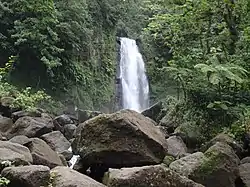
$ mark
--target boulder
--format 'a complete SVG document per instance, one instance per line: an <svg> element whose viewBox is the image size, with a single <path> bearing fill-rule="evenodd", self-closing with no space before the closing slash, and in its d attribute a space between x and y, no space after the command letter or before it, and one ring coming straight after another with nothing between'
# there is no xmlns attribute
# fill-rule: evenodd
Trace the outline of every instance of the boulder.
<svg viewBox="0 0 250 187"><path fill-rule="evenodd" d="M243 158L240 162L240 164L250 163L250 157L247 157Z"/></svg>
<svg viewBox="0 0 250 187"><path fill-rule="evenodd" d="M63 126L67 124L72 124L73 122L69 116L65 114L63 114L54 118L54 123L56 121L58 123Z"/></svg>
<svg viewBox="0 0 250 187"><path fill-rule="evenodd" d="M50 170L47 166L35 165L31 165L29 166L9 167L5 168L1 173L1 176L6 178L11 181L9 185L8 183L8 187L36 187L47 186L49 182L50 178Z"/></svg>
<svg viewBox="0 0 250 187"><path fill-rule="evenodd" d="M101 114L103 113L98 111L94 111L84 110L78 109L78 122L81 123L82 123Z"/></svg>
<svg viewBox="0 0 250 187"><path fill-rule="evenodd" d="M46 113L41 113L41 118L45 118L51 120L53 120L53 118L50 114Z"/></svg>
<svg viewBox="0 0 250 187"><path fill-rule="evenodd" d="M180 124L178 116L178 112L179 106L178 107L179 102L176 98L172 97L169 97L164 100L165 106L163 112L164 110L165 115L160 119L159 124L159 125L164 127L168 133L169 134L173 133L175 130Z"/></svg>
<svg viewBox="0 0 250 187"><path fill-rule="evenodd" d="M113 114L103 114L89 120L79 125L76 131L76 137L72 144L73 152L81 156L81 157L89 166L98 164L102 164L109 167L122 167L139 166L147 164L154 164L161 163L167 152L167 143L164 134L155 126L155 122L134 111L128 110L123 110Z"/></svg>
<svg viewBox="0 0 250 187"><path fill-rule="evenodd" d="M54 118L53 122L55 127L55 130L63 132L63 127L68 124L73 124L73 122L69 116L65 114L58 116Z"/></svg>
<svg viewBox="0 0 250 187"><path fill-rule="evenodd" d="M4 139L4 138L1 132L0 133L0 141L3 141Z"/></svg>
<svg viewBox="0 0 250 187"><path fill-rule="evenodd" d="M12 119L6 117L0 116L0 133L4 136L6 136L7 132L12 128L13 124L13 123Z"/></svg>
<svg viewBox="0 0 250 187"><path fill-rule="evenodd" d="M245 187L250 187L250 163L244 163L246 164L241 164L239 167L240 177Z"/></svg>
<svg viewBox="0 0 250 187"><path fill-rule="evenodd" d="M51 175L53 179L53 187L105 187L104 185L92 179L91 178L76 171L67 167L60 167L58 166L51 170Z"/></svg>
<svg viewBox="0 0 250 187"><path fill-rule="evenodd" d="M51 132L54 126L51 120L44 118L34 117L24 116L26 117L19 118L14 124L11 129L8 133L8 137L11 138L18 135L24 135L30 138L35 137L39 137L44 134Z"/></svg>
<svg viewBox="0 0 250 187"><path fill-rule="evenodd" d="M68 166L67 160L66 159L62 154L58 154L59 157L61 161L63 166Z"/></svg>
<svg viewBox="0 0 250 187"><path fill-rule="evenodd" d="M68 161L73 157L73 152L69 150L66 150L60 153L60 154L64 156L67 162Z"/></svg>
<svg viewBox="0 0 250 187"><path fill-rule="evenodd" d="M37 165L44 165L50 167L48 168L53 168L57 166L61 166L63 165L59 156L56 152L52 150L48 144L46 144L46 142L41 139L37 138L32 138L32 143L28 145L29 148L34 161L33 163Z"/></svg>
<svg viewBox="0 0 250 187"><path fill-rule="evenodd" d="M70 167L79 172L85 174L87 169L83 164L83 163L80 157L78 156L74 156L74 159L71 160L69 164L70 166Z"/></svg>
<svg viewBox="0 0 250 187"><path fill-rule="evenodd" d="M64 135L68 140L69 140L75 137L75 133L77 126L73 124L68 124L64 126L64 131L63 129Z"/></svg>
<svg viewBox="0 0 250 187"><path fill-rule="evenodd" d="M191 179L197 182L202 184L207 187L234 187L235 185L235 180L237 179L239 175L239 171L238 166L240 162L240 161L236 154L235 154L233 149L227 144L219 142L216 143L216 144L211 147L204 153L205 157L202 162L200 166L195 169L190 176Z"/></svg>
<svg viewBox="0 0 250 187"><path fill-rule="evenodd" d="M27 116L34 117L41 117L41 112L37 111L39 110L32 111L28 111L22 110L23 111L19 111L12 113L12 119L15 121L20 118L23 117Z"/></svg>
<svg viewBox="0 0 250 187"><path fill-rule="evenodd" d="M158 102L153 105L147 109L142 112L143 115L152 119L157 122L159 122L164 116L165 114L166 116L166 111L164 111L163 103L161 101L159 102Z"/></svg>
<svg viewBox="0 0 250 187"><path fill-rule="evenodd" d="M109 169L109 170L105 175L104 180L103 178L103 183L109 187L129 187L150 187L148 186L157 187L204 187L204 186L196 183L189 179L185 177L183 177L171 170L170 169L160 165L154 165L156 166L151 166L135 167L131 168L113 169Z"/></svg>
<svg viewBox="0 0 250 187"><path fill-rule="evenodd" d="M12 138L9 140L10 142L20 144L25 146L30 143L31 143L31 141L28 137L23 135L18 135L20 136L16 136Z"/></svg>
<svg viewBox="0 0 250 187"><path fill-rule="evenodd" d="M185 143L188 148L191 149L195 149L200 146L203 141L204 136L202 135L201 130L202 127L197 126L196 124L190 123L182 123L184 124L180 124L175 130L173 134L171 134L172 136L175 135L180 136Z"/></svg>
<svg viewBox="0 0 250 187"><path fill-rule="evenodd" d="M185 144L181 138L182 137L176 136L172 136L167 139L168 150L168 154L172 156L177 157L183 155L187 153L187 148Z"/></svg>
<svg viewBox="0 0 250 187"><path fill-rule="evenodd" d="M41 140L42 139L55 151L59 153L61 153L68 150L69 149L71 145L70 143L63 135L60 131L55 131L48 133L41 136Z"/></svg>
<svg viewBox="0 0 250 187"><path fill-rule="evenodd" d="M0 163L4 162L5 161L9 161L14 165L18 166L19 165L27 165L33 162L33 160L30 152L28 148L23 146L22 145L6 141L0 141Z"/></svg>
<svg viewBox="0 0 250 187"><path fill-rule="evenodd" d="M204 146L202 148L203 151L207 151L206 150L217 142L221 142L227 144L232 147L235 152L237 155L237 156L241 157L241 156L243 152L243 147L239 144L232 138L226 134L222 133L220 134L219 134L214 138L210 141Z"/></svg>
<svg viewBox="0 0 250 187"><path fill-rule="evenodd" d="M201 152L197 152L192 154L177 160L173 162L169 165L169 168L183 176L190 177L190 176L196 169L200 167L202 163L205 158L205 155Z"/></svg>
<svg viewBox="0 0 250 187"><path fill-rule="evenodd" d="M13 102L14 104L15 98L11 97L1 97L0 100L0 114L6 117L9 117L10 119L12 112L18 111L18 109L13 107L12 106Z"/></svg>
<svg viewBox="0 0 250 187"><path fill-rule="evenodd" d="M173 133L175 130L180 124L175 121L178 121L174 118L176 117L173 117L168 114L167 114L159 121L159 125L163 127L164 127L165 131L168 133Z"/></svg>

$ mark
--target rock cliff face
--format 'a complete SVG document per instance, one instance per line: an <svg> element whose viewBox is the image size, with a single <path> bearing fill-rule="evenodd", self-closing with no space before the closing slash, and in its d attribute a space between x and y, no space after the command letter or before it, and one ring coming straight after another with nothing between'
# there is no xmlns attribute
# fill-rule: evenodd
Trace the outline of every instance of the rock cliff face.
<svg viewBox="0 0 250 187"><path fill-rule="evenodd" d="M88 111L85 119L73 119L65 114L54 118L47 114L43 113L34 116L34 113L14 111L9 117L0 115L0 168L1 176L9 180L8 187L34 187L50 185L58 187L106 186L115 187L146 187L150 186L157 187L234 187L249 186L248 167L249 157L245 158L240 162L238 156L242 155L242 146L224 134L219 134L199 150L203 152L190 152L182 139L178 134L167 136L156 122L148 117L131 110L124 110L111 114L104 114ZM72 149L74 153L79 155L73 169L69 168L73 154ZM162 112L156 109L151 115L156 115L157 111ZM85 122L79 124L80 120Z"/></svg>

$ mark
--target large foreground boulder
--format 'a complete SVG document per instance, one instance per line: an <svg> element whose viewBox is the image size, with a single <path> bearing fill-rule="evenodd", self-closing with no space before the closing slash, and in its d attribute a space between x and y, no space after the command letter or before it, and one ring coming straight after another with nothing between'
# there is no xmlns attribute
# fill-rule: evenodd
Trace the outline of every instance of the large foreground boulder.
<svg viewBox="0 0 250 187"><path fill-rule="evenodd" d="M105 184L109 187L163 187L204 187L204 186L196 183L189 179L185 177L183 177L171 170L170 169L160 165L157 165L153 166L136 167L132 168L112 169L111 169L106 173L103 182Z"/></svg>
<svg viewBox="0 0 250 187"><path fill-rule="evenodd" d="M2 163L4 161L9 161L14 165L18 166L19 165L27 165L33 162L33 160L30 152L29 149L19 144L13 143L6 141L0 141L0 163Z"/></svg>
<svg viewBox="0 0 250 187"><path fill-rule="evenodd" d="M49 182L50 178L50 169L46 166L32 165L30 166L8 167L4 169L1 173L1 177L2 176L10 180L10 184L8 184L8 187L36 187L47 186Z"/></svg>
<svg viewBox="0 0 250 187"><path fill-rule="evenodd" d="M11 138L18 135L24 135L30 138L35 137L39 137L44 134L51 132L54 126L52 120L45 118L36 117L32 117L26 116L27 117L22 117L17 120L12 127L8 134L8 137Z"/></svg>
<svg viewBox="0 0 250 187"><path fill-rule="evenodd" d="M91 178L76 171L67 167L60 167L58 166L51 170L51 175L53 179L52 184L53 182L53 187L105 187L104 185L92 179Z"/></svg>
<svg viewBox="0 0 250 187"><path fill-rule="evenodd" d="M32 138L32 143L31 143L28 145L34 161L33 163L37 165L44 165L50 167L48 168L53 168L57 166L62 166L63 164L58 154L53 150L50 147L46 142L38 138Z"/></svg>
<svg viewBox="0 0 250 187"><path fill-rule="evenodd" d="M72 145L73 151L81 156L81 157L89 166L98 164L102 164L111 167L125 167L147 165L160 163L163 159L167 152L167 143L163 134L157 126L156 128L154 121L134 111L128 110L123 110L113 114L100 115L85 122L79 125L76 131L76 137Z"/></svg>

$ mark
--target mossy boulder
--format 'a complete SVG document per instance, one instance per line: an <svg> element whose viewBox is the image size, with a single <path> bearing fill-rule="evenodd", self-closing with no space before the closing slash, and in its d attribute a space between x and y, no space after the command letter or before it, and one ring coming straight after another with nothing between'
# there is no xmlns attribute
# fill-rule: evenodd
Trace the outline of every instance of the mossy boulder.
<svg viewBox="0 0 250 187"><path fill-rule="evenodd" d="M228 145L224 143L218 142L217 142L205 152L205 156L199 167L198 167L194 170L190 176L191 179L197 182L202 184L207 187L234 187L235 185L235 181L239 175L239 171L238 166L240 162L240 161L236 154L235 154L233 149Z"/></svg>
<svg viewBox="0 0 250 187"><path fill-rule="evenodd" d="M206 151L206 150L217 142L219 142L227 144L231 147L232 147L232 148L238 157L241 157L243 153L243 147L231 137L229 135L222 133L219 134L210 141L207 143L202 147L202 151Z"/></svg>

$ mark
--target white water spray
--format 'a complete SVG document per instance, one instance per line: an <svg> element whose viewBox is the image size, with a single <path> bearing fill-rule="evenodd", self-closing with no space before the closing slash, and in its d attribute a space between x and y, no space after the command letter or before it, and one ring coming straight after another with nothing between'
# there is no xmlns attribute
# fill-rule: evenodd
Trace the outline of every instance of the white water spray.
<svg viewBox="0 0 250 187"><path fill-rule="evenodd" d="M149 87L148 82L145 71L145 67L144 62L142 56L139 51L138 47L135 40L130 39L126 38L120 38L121 43L120 54L120 76L122 87L122 99L123 109L130 109L139 112L149 107Z"/></svg>

